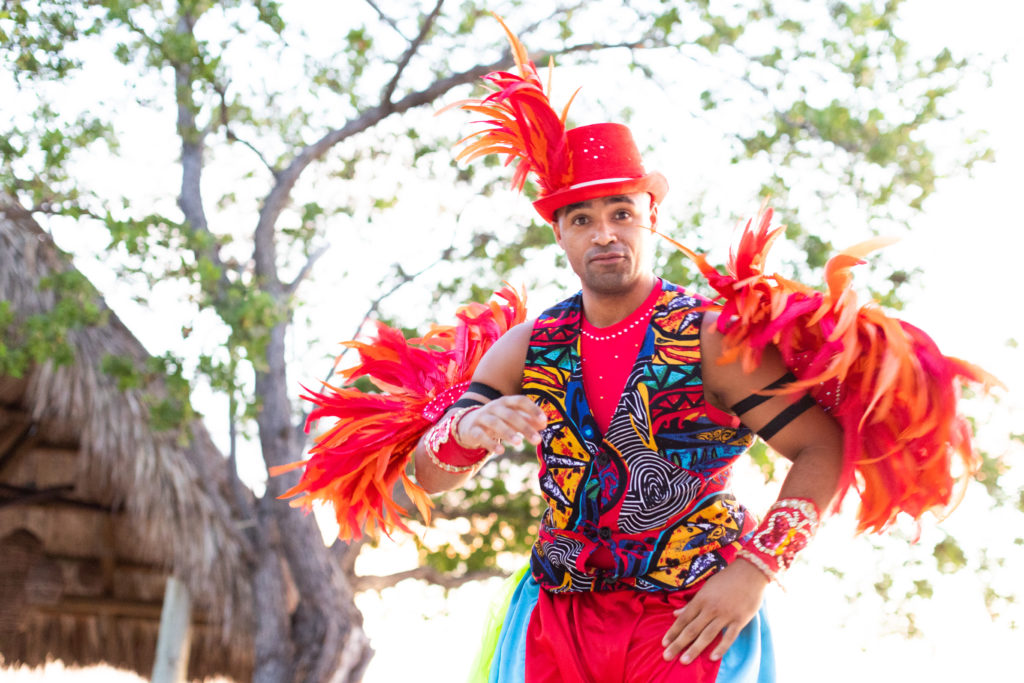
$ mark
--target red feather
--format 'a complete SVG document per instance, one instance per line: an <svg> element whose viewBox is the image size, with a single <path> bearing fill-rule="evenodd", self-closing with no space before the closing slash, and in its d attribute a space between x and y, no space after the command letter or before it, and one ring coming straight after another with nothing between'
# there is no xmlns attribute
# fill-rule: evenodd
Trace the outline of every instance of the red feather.
<svg viewBox="0 0 1024 683"><path fill-rule="evenodd" d="M506 32L519 73L493 72L483 78L492 85L492 92L486 98L464 100L444 107L438 113L457 107L490 117L482 122L487 127L464 138L460 143L479 138L461 150L456 159L470 160L492 153L506 155L506 164L517 163L512 182L513 190L521 190L528 175L532 172L537 177L542 197L572 183L572 160L567 143L565 122L574 94L559 115L549 102L550 78L546 93L535 64L530 61L526 49L499 16L494 15ZM549 74L554 68L549 63Z"/></svg>
<svg viewBox="0 0 1024 683"><path fill-rule="evenodd" d="M971 442L971 429L956 407L961 388L967 382L983 383L987 388L999 382L976 366L942 355L933 341L918 328L888 316L872 304L860 306L852 287L851 267L864 263L863 256L889 242L880 238L859 244L833 257L826 266L826 294L764 271L767 253L782 228L770 229L772 210L761 209L755 229L748 221L724 275L709 265L705 257L683 247L721 299L718 327L725 336L722 362L740 361L747 370L756 366L767 343L778 347L786 364L799 380L779 391L807 390L844 427L844 466L835 508L852 487L859 492L858 530L880 531L891 525L901 511L917 519L926 511L943 511L959 500L955 495L980 464Z"/></svg>
<svg viewBox="0 0 1024 683"><path fill-rule="evenodd" d="M407 340L400 331L378 322L376 336L367 343L354 341L344 343L359 353L359 363L340 373L345 381L341 388L325 383L323 392L305 388L304 398L315 405L306 422L307 431L322 418L336 418L334 424L318 436L307 460L271 469L272 476L304 467L299 483L281 497L292 498L291 504L309 509L317 500L333 505L339 527L339 539L360 538L363 532L375 538L380 530L389 535L396 528L409 531L403 520L409 513L393 500L392 493L399 480L427 523L432 505L427 494L405 473L413 450L420 438L445 408L458 398L486 350L511 327L525 320L525 297L507 286L496 293L504 302L472 303L459 307L456 326L435 325L421 338ZM366 376L382 393L366 393L353 386L354 381Z"/></svg>

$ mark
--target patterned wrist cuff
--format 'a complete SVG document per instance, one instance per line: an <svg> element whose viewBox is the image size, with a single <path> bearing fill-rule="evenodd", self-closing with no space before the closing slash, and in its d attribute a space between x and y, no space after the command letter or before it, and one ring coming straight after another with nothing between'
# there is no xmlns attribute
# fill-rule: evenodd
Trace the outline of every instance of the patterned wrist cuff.
<svg viewBox="0 0 1024 683"><path fill-rule="evenodd" d="M459 422L464 415L471 411L479 408L479 406L472 406L453 411L444 416L440 421L429 430L424 441L424 449L434 465L443 470L452 473L464 473L472 470L490 453L485 449L471 449L464 446L458 439L456 430Z"/></svg>
<svg viewBox="0 0 1024 683"><path fill-rule="evenodd" d="M791 565L795 557L808 543L817 529L819 522L818 509L810 499L797 498L781 499L771 506L765 518L755 531L753 535L738 552L738 556L752 563L771 580Z"/></svg>

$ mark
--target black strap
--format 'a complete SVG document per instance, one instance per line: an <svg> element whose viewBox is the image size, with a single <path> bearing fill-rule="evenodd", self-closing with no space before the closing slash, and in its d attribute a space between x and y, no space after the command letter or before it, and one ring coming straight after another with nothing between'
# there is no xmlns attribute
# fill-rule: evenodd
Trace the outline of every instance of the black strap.
<svg viewBox="0 0 1024 683"><path fill-rule="evenodd" d="M775 396L772 394L765 394L758 392L750 395L744 399L738 402L731 407L732 412L736 415L740 415L750 410ZM777 389L786 384L797 381L797 378L790 372L787 373L772 383L764 387L761 391L769 391Z"/></svg>
<svg viewBox="0 0 1024 683"><path fill-rule="evenodd" d="M805 394L801 399L791 404L757 432L760 437L766 441L770 439L793 420L815 404L814 400L809 394Z"/></svg>
<svg viewBox="0 0 1024 683"><path fill-rule="evenodd" d="M466 391L476 393L484 396L490 400L495 400L503 396L502 392L484 383L472 381Z"/></svg>
<svg viewBox="0 0 1024 683"><path fill-rule="evenodd" d="M466 397L462 397L455 402L449 409L455 409L464 407L479 406L484 404L483 401L474 398Z"/></svg>

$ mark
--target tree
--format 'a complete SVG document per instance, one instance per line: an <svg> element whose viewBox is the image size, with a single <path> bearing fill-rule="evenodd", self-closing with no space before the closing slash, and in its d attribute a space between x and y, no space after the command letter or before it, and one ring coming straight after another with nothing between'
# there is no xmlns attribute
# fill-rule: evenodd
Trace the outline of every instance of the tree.
<svg viewBox="0 0 1024 683"><path fill-rule="evenodd" d="M301 459L303 412L297 400L297 381L314 381L329 364L288 377L289 360L309 334L298 294L313 277L370 310L362 319L381 312L389 294L411 280L430 295L406 300L433 307L468 296L482 298L505 277L523 278L526 262L557 263L546 228L532 221L526 206L510 210L506 225L485 227L470 198L507 182L503 168L455 166L449 146L467 128L464 117L429 118L432 110L471 88L480 76L511 61L482 2L324 2L317 17L299 16L299 5L263 0L35 0L0 1L0 44L16 112L0 137L0 186L59 231L75 225L101 225L107 242L104 266L117 272L144 304L173 282L186 302L180 313L181 338L165 347L168 371L227 403L230 458L246 448L237 437L252 435L262 468ZM533 50L538 65L556 55L559 83L590 80L572 114L581 123L608 118L630 118L640 131L664 127L652 111L680 111L679 117L728 140L716 163L729 168L745 204L769 193L788 218L794 268L821 267L846 208L876 228L906 222L933 189L936 177L986 157L983 145L964 145L955 158L938 156L919 136L928 127L956 125L946 99L971 67L948 51L922 58L899 36L899 1L823 4L748 2L726 7L707 0L561 3L541 15L519 0L494 5ZM389 580L354 579L353 567L360 543L324 551L314 522L275 499L291 485L288 477L269 478L253 514L257 538L279 548L300 595L293 613L278 599L259 606L257 680L357 680L369 656L352 600L353 582L374 586ZM521 492L527 477L511 458L497 462L469 490L443 498L441 516L472 516L479 522L469 552L447 545L423 551L428 566L468 578L497 571L496 551L524 549L538 500ZM713 217L741 207L699 177L690 192L674 195L678 232L699 247L707 242L696 232ZM140 143L152 146L142 160L177 175L155 174L164 185L143 188L107 182L100 159L110 159L124 180L133 174L117 161L137 154ZM97 69L122 88L105 102L80 96ZM888 282L872 283L879 297L894 305L910 274L897 272ZM340 264L323 261L331 241L360 246ZM661 265L676 280L689 280L677 254L664 251ZM400 324L422 325L424 315L383 309ZM140 137L132 128L131 117L146 116L157 129ZM619 102L611 85L628 81L641 90ZM379 297L368 293L365 279L381 279ZM416 234L431 224L444 226L426 238ZM183 396L178 419L195 410ZM661 147L679 144L667 130ZM111 363L111 372L141 372ZM353 273L330 279L339 267ZM174 139L177 159L164 144Z"/></svg>

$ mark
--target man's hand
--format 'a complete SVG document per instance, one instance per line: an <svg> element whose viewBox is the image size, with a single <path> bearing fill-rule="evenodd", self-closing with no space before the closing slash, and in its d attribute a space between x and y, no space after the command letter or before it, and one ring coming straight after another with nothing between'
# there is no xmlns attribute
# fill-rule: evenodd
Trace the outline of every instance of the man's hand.
<svg viewBox="0 0 1024 683"><path fill-rule="evenodd" d="M712 661L721 659L740 632L750 621L760 608L768 579L762 572L748 562L738 558L733 563L710 578L686 606L676 611L677 619L663 639L664 657L668 661L681 653L680 662L687 664L693 661L721 634L720 641L711 654Z"/></svg>
<svg viewBox="0 0 1024 683"><path fill-rule="evenodd" d="M530 399L522 395L502 396L485 404L478 409L468 412L458 423L458 440L468 448L483 448L500 455L505 450L503 442L508 443L516 448L521 446L524 439L534 445L540 444L541 439L540 430L546 426L547 420L543 411Z"/></svg>

